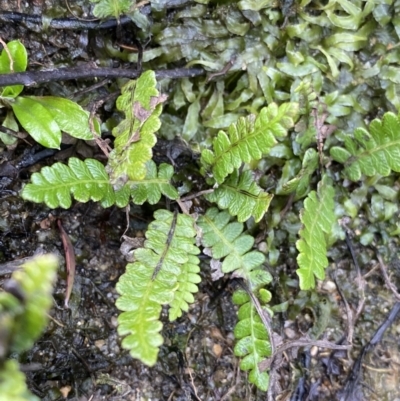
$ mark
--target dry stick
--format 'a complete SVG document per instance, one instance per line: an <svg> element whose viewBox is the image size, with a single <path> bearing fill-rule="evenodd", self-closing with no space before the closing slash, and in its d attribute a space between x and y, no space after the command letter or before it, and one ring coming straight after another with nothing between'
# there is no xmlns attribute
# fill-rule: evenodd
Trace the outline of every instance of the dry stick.
<svg viewBox="0 0 400 401"><path fill-rule="evenodd" d="M185 202L191 200L195 198L198 198L199 196L211 193L215 192L214 191L214 189L210 189L206 190L200 191L194 194L186 196L187 197L180 198L181 203L182 202Z"/></svg>
<svg viewBox="0 0 400 401"><path fill-rule="evenodd" d="M337 281L336 269L335 271L334 269L333 278L340 296L342 299L345 305L346 312L347 318L347 343L352 344L353 335L354 331L354 322L355 324L353 313L346 298L339 285Z"/></svg>
<svg viewBox="0 0 400 401"><path fill-rule="evenodd" d="M66 262L67 278L67 283L65 300L64 304L65 308L69 308L68 304L72 290L74 281L76 264L74 250L71 240L66 232L63 228L60 219L57 222L59 228L64 249L65 253Z"/></svg>
<svg viewBox="0 0 400 401"><path fill-rule="evenodd" d="M10 71L12 71L13 73L14 69L13 64L14 64L13 59L10 52L8 47L6 43L0 37L0 43L2 44L7 55L10 63Z"/></svg>
<svg viewBox="0 0 400 401"><path fill-rule="evenodd" d="M291 348L297 348L311 346L316 346L322 348L337 350L347 350L351 349L351 345L339 345L330 341L309 339L308 337L302 338L284 343L284 344L276 349L273 355L269 358L260 362L258 365L259 371L264 371L268 369L272 365L273 361L276 357L278 355Z"/></svg>
<svg viewBox="0 0 400 401"><path fill-rule="evenodd" d="M98 68L92 63L87 63L86 65L68 68L52 69L45 71L33 71L5 74L0 75L0 87L5 86L21 84L26 86L57 81L80 79L97 78L101 77L106 78L125 78L136 79L142 72L135 69L107 68ZM201 68L179 68L168 70L158 70L154 72L158 79L169 78L174 79L199 76L204 75L205 71Z"/></svg>
<svg viewBox="0 0 400 401"><path fill-rule="evenodd" d="M397 301L400 301L400 295L397 291L397 289L396 287L390 280L387 273L387 268L379 254L377 254L377 256L384 280L388 288L390 289Z"/></svg>
<svg viewBox="0 0 400 401"><path fill-rule="evenodd" d="M357 278L356 282L358 287L358 290L360 294L360 299L354 319L353 324L357 321L363 309L365 302L365 291L364 293L365 285L365 281L361 273L361 270L358 263L348 232L347 228L346 227L345 232L346 243L351 254L353 261L354 264L356 268Z"/></svg>

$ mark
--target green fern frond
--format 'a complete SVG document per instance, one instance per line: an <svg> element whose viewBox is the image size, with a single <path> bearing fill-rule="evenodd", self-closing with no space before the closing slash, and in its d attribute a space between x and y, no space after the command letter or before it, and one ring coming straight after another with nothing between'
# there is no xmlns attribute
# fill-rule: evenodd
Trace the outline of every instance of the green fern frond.
<svg viewBox="0 0 400 401"><path fill-rule="evenodd" d="M177 190L169 183L173 173L173 167L167 164L160 164L158 173L154 162L150 161L146 164L147 174L144 181L130 182L117 191L114 190L104 166L96 160L90 158L84 161L71 157L68 162L68 166L61 163L56 163L49 167L44 167L40 173L34 173L31 178L31 182L24 187L21 194L24 199L39 203L43 202L51 208L62 207L66 209L71 207L72 197L79 201L84 203L90 200L99 201L104 208L116 204L120 207L127 206L131 197L134 204L143 204L146 200L151 204L156 204L160 199L162 194L174 200L178 197Z"/></svg>
<svg viewBox="0 0 400 401"><path fill-rule="evenodd" d="M298 113L298 103L285 103L278 107L275 103L271 103L268 107L262 109L257 117L251 116L245 118L241 117L237 122L230 125L227 132L219 131L218 135L213 141L213 150L206 149L202 151L201 158L202 167L201 171L205 175L211 172L218 184L221 184L229 174L240 167L243 162L249 163L253 160L259 160L264 154L268 154L271 149L276 143L275 137L282 137L287 134L287 130L293 126Z"/></svg>
<svg viewBox="0 0 400 401"><path fill-rule="evenodd" d="M300 268L297 271L300 281L300 288L304 290L315 288L315 280L314 276L321 280L326 276L324 270L328 265L328 260L326 256L327 250L327 246L326 235L330 233L335 222L334 207L334 189L325 175L318 186L318 192L312 191L304 201L304 207L300 217L304 227L299 232L300 238L296 244L299 253L297 261Z"/></svg>
<svg viewBox="0 0 400 401"><path fill-rule="evenodd" d="M197 224L202 230L202 236L201 240L203 247L210 248L213 259L224 259L222 263L222 271L225 273L235 271L235 275L242 277L248 282L250 287L259 286L259 282L264 282L264 271L259 268L265 260L264 256L261 252L255 251L250 251L254 244L254 238L249 235L243 234L243 224L238 222L230 222L231 218L228 212L221 212L216 208L210 208L205 215L198 219Z"/></svg>
<svg viewBox="0 0 400 401"><path fill-rule="evenodd" d="M171 186L170 179L172 178L174 171L172 166L165 163L163 163L159 166L159 170L157 173L157 165L151 160L146 163L147 174L144 180L134 181L130 181L129 184L133 203L140 205L147 201L151 204L158 204L162 194L171 199L177 199L179 195L175 187Z"/></svg>
<svg viewBox="0 0 400 401"><path fill-rule="evenodd" d="M159 349L163 342L163 337L159 334L162 328L162 324L159 320L162 304L173 304L173 311L170 315L171 319L178 316L181 309L186 310L185 302L192 301L188 295L198 290L191 286L198 280L191 275L196 273L196 267L200 263L197 255L200 251L194 244L196 232L193 218L184 214L173 213L161 209L154 213L155 220L150 224L146 233L146 240L143 247L134 251L135 262L127 265L126 273L120 278L116 288L120 295L116 303L117 307L124 312L119 315L118 320L119 324L118 331L120 335L126 336L122 343L123 347L130 350L132 356L151 366L156 363Z"/></svg>
<svg viewBox="0 0 400 401"><path fill-rule="evenodd" d="M253 216L256 222L260 221L268 209L273 195L265 192L258 186L253 177L252 171L248 170L239 175L238 170L235 170L222 185L215 189L213 193L206 195L206 199L212 202L216 202L221 210L227 209L232 216L237 216L239 222L243 222Z"/></svg>
<svg viewBox="0 0 400 401"><path fill-rule="evenodd" d="M399 117L392 113L385 113L382 120L376 119L371 122L369 129L370 132L362 128L357 128L354 132L353 137L347 136L345 139L345 148L339 147L332 147L330 153L333 159L345 165L345 173L351 180L356 181L360 179L362 174L369 176L373 176L377 174L384 176L388 176L392 170L396 172L400 172L400 124Z"/></svg>
<svg viewBox="0 0 400 401"><path fill-rule="evenodd" d="M107 169L110 175L113 185L122 180L131 180L135 181L144 179L146 175L146 163L152 159L152 149L156 142L156 133L161 125L159 117L162 110L162 104L166 99L166 95L160 95L156 87L157 83L154 71L146 71L135 81L129 81L122 89L122 94L117 100L117 108L125 113L125 119L117 126L113 130L113 134L116 138L114 142L114 149L110 154Z"/></svg>
<svg viewBox="0 0 400 401"><path fill-rule="evenodd" d="M109 179L104 166L96 160L92 159L87 159L84 161L71 157L68 162L68 166L61 163L56 163L49 167L42 168L41 172L32 174L31 183L27 184L23 189L21 195L23 199L38 203L44 202L48 207L53 208L61 207L66 209L70 208L72 203L71 196L81 202L86 202L90 200L96 201L100 201L103 207L109 207L115 203L119 206L124 206L128 203L129 197L129 189L125 187L122 191L115 192L110 184Z"/></svg>
<svg viewBox="0 0 400 401"><path fill-rule="evenodd" d="M269 380L269 376L266 371L262 372L259 369L258 364L271 355L272 349L268 333L261 319L252 303L248 294L242 290L238 290L233 295L233 301L236 305L240 305L238 316L239 321L234 330L235 337L238 341L233 349L236 356L243 358L240 364L240 368L245 371L249 370L249 381L254 384L260 389L264 391L268 391ZM265 309L268 314L269 312Z"/></svg>

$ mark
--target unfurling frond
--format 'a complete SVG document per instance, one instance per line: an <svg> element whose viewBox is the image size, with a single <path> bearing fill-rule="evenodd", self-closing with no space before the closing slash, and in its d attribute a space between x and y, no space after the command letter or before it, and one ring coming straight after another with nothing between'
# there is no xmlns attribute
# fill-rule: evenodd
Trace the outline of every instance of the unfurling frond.
<svg viewBox="0 0 400 401"><path fill-rule="evenodd" d="M268 209L273 195L263 191L261 187L258 186L253 177L253 173L248 170L239 175L238 170L235 170L231 176L219 187L212 193L206 196L207 200L212 202L216 202L221 209L227 209L232 216L237 216L239 222L243 222L253 216L256 222L260 221Z"/></svg>
<svg viewBox="0 0 400 401"><path fill-rule="evenodd" d="M192 302L191 294L197 291L195 283L199 282L197 266L199 262L197 255L200 251L194 244L196 232L194 226L194 220L189 216L160 209L154 213L155 220L150 224L146 233L146 240L143 247L134 251L135 262L127 265L126 272L119 280L116 288L120 295L117 301L117 307L124 312L120 314L118 320L119 324L118 331L120 335L126 336L122 343L123 347L130 350L132 356L151 366L156 363L159 348L164 341L160 333L162 325L160 320L161 306L167 304L171 304L172 308L170 315L171 320L179 316L182 310L187 310L187 302Z"/></svg>
<svg viewBox="0 0 400 401"><path fill-rule="evenodd" d="M333 159L345 165L345 173L351 180L356 181L360 180L362 174L369 176L373 176L377 174L384 176L388 176L392 170L396 172L400 172L400 118L393 113L389 112L384 115L382 120L376 119L371 122L369 132L363 128L357 128L352 136L345 137L345 148L335 146L331 148L330 153Z"/></svg>
<svg viewBox="0 0 400 401"><path fill-rule="evenodd" d="M315 280L314 276L321 280L326 276L324 270L328 265L328 260L326 256L327 250L327 246L326 235L330 233L335 222L334 207L334 189L325 175L318 186L318 192L312 191L304 201L304 208L300 217L304 227L299 232L300 238L296 244L299 253L297 260L299 267L297 273L300 279L300 288L304 290L315 288Z"/></svg>
<svg viewBox="0 0 400 401"><path fill-rule="evenodd" d="M287 130L293 126L298 113L298 107L297 103L285 103L278 107L275 103L271 103L268 107L262 109L257 117L252 116L239 118L238 122L230 125L227 132L219 131L218 135L213 141L213 150L206 149L202 151L201 157L202 171L204 174L211 173L218 184L222 183L228 175L241 166L243 162L249 163L253 160L257 160L261 159L263 155L268 154L271 149L276 143L275 137L282 137L287 134Z"/></svg>

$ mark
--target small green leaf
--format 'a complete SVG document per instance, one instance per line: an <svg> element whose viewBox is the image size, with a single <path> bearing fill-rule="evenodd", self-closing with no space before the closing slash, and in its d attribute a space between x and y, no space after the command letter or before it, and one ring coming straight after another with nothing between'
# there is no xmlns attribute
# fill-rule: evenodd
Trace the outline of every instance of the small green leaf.
<svg viewBox="0 0 400 401"><path fill-rule="evenodd" d="M17 97L11 105L15 115L22 126L36 141L45 147L59 149L61 141L61 132L58 125L48 110L37 101L32 98L25 97Z"/></svg>
<svg viewBox="0 0 400 401"><path fill-rule="evenodd" d="M39 103L46 108L47 111L51 114L61 130L78 139L89 140L93 139L93 135L89 127L89 113L76 103L68 99L59 97L47 96L45 97L28 97L31 99ZM99 126L96 119L94 119L94 126L97 127L97 134L100 134Z"/></svg>
<svg viewBox="0 0 400 401"><path fill-rule="evenodd" d="M7 74L13 72L22 72L26 70L27 64L27 54L26 50L24 46L19 40L8 42L7 47L12 59L12 63L10 63L9 55L7 53L4 48L0 55L0 74ZM0 96L14 98L18 96L22 91L24 87L23 85L14 85L12 86L7 86L0 89Z"/></svg>

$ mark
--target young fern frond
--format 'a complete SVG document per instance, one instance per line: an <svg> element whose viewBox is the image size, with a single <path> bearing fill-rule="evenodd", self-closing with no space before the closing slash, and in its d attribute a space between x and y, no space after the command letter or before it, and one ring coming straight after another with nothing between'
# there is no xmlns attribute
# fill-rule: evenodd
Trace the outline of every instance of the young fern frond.
<svg viewBox="0 0 400 401"><path fill-rule="evenodd" d="M315 280L314 276L321 280L326 276L324 270L328 265L328 260L326 256L327 246L326 235L330 233L335 222L334 207L334 197L335 191L326 175L318 185L318 192L312 191L304 201L304 208L300 216L303 226L299 233L300 237L296 244L299 253L297 261L300 268L297 271L300 281L300 288L304 290L315 288Z"/></svg>
<svg viewBox="0 0 400 401"><path fill-rule="evenodd" d="M271 103L268 107L263 108L257 117L251 116L245 118L241 117L237 122L230 125L227 132L219 131L218 135L213 141L213 150L206 149L202 151L201 158L201 162L202 166L201 171L204 175L211 173L218 184L222 183L228 175L241 166L243 162L249 163L253 160L259 160L265 154L267 154L276 143L275 137L282 137L287 134L287 130L293 126L298 113L298 107L297 103L285 103L278 107L275 103Z"/></svg>
<svg viewBox="0 0 400 401"><path fill-rule="evenodd" d="M193 218L184 214L173 213L161 209L154 213L155 220L150 224L146 233L146 240L143 247L134 251L135 262L127 265L126 273L120 278L116 288L120 295L116 303L117 307L124 312L119 315L118 320L119 324L118 331L120 335L126 336L122 342L123 347L130 350L132 356L151 366L156 363L159 349L163 342L160 332L162 328L162 324L159 320L162 304L172 304L173 310L170 314L171 319L178 317L182 310L187 310L187 302L191 302L190 294L197 291L195 284L198 280L196 267L200 262L196 255L201 252L194 244L196 232Z"/></svg>
<svg viewBox="0 0 400 401"><path fill-rule="evenodd" d="M331 148L330 153L333 159L345 165L345 173L352 181L356 181L360 180L362 174L369 176L373 176L377 174L384 176L388 176L392 170L396 172L400 172L400 122L399 117L392 113L385 113L382 120L376 119L372 121L369 128L369 132L363 128L357 128L354 132L353 137L347 136L345 139L345 148L336 146Z"/></svg>
<svg viewBox="0 0 400 401"><path fill-rule="evenodd" d="M253 172L248 170L239 175L238 170L235 170L222 185L215 189L213 193L206 195L206 199L212 202L216 202L221 210L227 209L232 216L237 216L239 222L244 222L253 216L256 223L260 221L268 209L273 195L263 191L261 187L258 186L253 177Z"/></svg>
<svg viewBox="0 0 400 401"><path fill-rule="evenodd" d="M45 202L50 208L62 207L68 209L72 204L71 196L77 200L84 203L90 200L99 201L104 208L115 204L120 207L126 206L131 198L134 204L143 204L146 200L151 204L156 204L160 199L162 194L172 199L176 199L178 195L177 191L169 181L173 174L173 167L167 164L160 164L158 173L154 162L150 161L146 164L147 174L144 180L135 182L130 182L117 191L114 190L104 166L96 160L90 158L84 161L71 157L68 162L68 166L58 162L49 167L44 167L40 173L34 173L31 178L31 182L23 188L22 197L27 200L38 203Z"/></svg>
<svg viewBox="0 0 400 401"><path fill-rule="evenodd" d="M125 113L125 119L113 129L113 134L116 138L114 142L114 149L110 154L107 169L110 175L113 184L117 186L123 185L127 180L131 180L135 181L144 179L146 175L146 163L152 159L152 149L157 140L155 134L161 125L159 117L162 110L162 104L166 99L166 95L160 95L156 87L155 73L152 71L146 71L135 81L129 81L122 89L122 94L117 100L117 108Z"/></svg>
<svg viewBox="0 0 400 401"><path fill-rule="evenodd" d="M258 364L266 358L271 356L272 349L267 330L264 325L255 307L252 303L248 294L243 290L239 290L234 293L232 298L234 303L240 306L238 313L238 322L234 330L234 334L237 341L234 350L235 355L242 358L240 368L245 371L249 370L249 381L254 384L263 391L267 391L269 383L269 376L266 371L262 372L259 369ZM265 309L266 313L270 312Z"/></svg>
<svg viewBox="0 0 400 401"><path fill-rule="evenodd" d="M228 212L221 212L216 208L211 208L206 213L198 219L197 224L202 230L202 236L201 241L203 246L211 249L213 259L224 259L222 263L222 272L227 273L235 271L235 275L243 278L247 281L250 288L259 287L260 282L264 282L264 271L259 268L265 260L264 255L260 252L251 250L254 244L254 238L249 235L243 234L243 224L238 222L230 222L231 218Z"/></svg>

